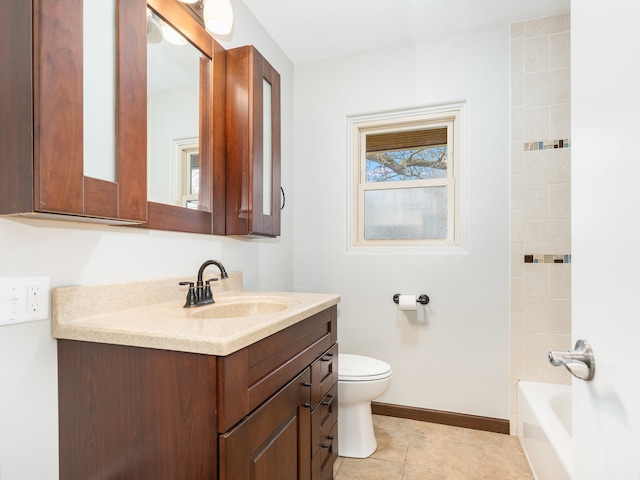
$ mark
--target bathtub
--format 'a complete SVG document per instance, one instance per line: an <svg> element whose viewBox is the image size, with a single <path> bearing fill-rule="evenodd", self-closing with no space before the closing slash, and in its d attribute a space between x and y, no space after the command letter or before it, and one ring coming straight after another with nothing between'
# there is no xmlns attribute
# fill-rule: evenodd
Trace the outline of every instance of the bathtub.
<svg viewBox="0 0 640 480"><path fill-rule="evenodd" d="M517 391L517 434L535 476L536 480L571 480L573 471L572 441L571 434L571 386L550 384L525 381L519 381Z"/></svg>

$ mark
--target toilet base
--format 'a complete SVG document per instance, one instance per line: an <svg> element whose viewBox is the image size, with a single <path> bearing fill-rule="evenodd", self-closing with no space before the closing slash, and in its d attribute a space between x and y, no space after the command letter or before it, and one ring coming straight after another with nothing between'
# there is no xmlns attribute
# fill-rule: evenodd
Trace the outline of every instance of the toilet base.
<svg viewBox="0 0 640 480"><path fill-rule="evenodd" d="M339 434L338 455L343 457L364 458L368 457L376 451L377 443L374 432L371 408L371 402L361 402L356 404L338 405L338 430Z"/></svg>

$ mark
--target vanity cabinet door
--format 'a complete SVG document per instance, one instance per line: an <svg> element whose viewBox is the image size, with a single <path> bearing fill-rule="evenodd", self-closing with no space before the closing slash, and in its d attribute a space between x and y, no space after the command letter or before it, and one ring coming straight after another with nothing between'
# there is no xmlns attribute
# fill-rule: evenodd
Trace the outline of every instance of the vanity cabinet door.
<svg viewBox="0 0 640 480"><path fill-rule="evenodd" d="M37 2L0 2L0 9L0 70L7 72L0 85L0 143L4 151L1 157L2 177L0 181L0 214L25 214L48 217L52 214L71 216L76 220L89 217L108 223L140 223L146 221L146 99L134 93L144 91L146 76L137 66L146 60L146 35L131 34L144 29L134 26L139 21L144 26L146 15L146 1L119 2L116 16L118 45L127 45L119 50L116 106L116 181L107 181L84 175L83 137L83 0L41 0Z"/></svg>
<svg viewBox="0 0 640 480"><path fill-rule="evenodd" d="M229 432L219 436L220 480L310 480L310 475L310 391L308 387L311 369L307 368L265 403Z"/></svg>
<svg viewBox="0 0 640 480"><path fill-rule="evenodd" d="M252 45L227 50L226 131L226 192L226 235L258 235L274 237L280 234L280 77L278 73Z"/></svg>
<svg viewBox="0 0 640 480"><path fill-rule="evenodd" d="M215 479L217 470L215 375L216 357L190 353L68 340L58 340L59 478L66 480L106 479L119 480L144 480Z"/></svg>

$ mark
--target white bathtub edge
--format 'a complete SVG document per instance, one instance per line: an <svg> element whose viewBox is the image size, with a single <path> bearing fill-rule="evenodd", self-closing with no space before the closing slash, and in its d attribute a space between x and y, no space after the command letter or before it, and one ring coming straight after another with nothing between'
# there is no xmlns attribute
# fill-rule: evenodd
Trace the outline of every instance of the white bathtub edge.
<svg viewBox="0 0 640 480"><path fill-rule="evenodd" d="M548 384L536 382L519 381L517 391L517 435L537 480L544 480L548 479L557 480L561 478L571 479L573 474L572 442L571 437L551 406L551 399L559 395L570 395L571 387L567 385ZM529 434L525 433L528 428Z"/></svg>

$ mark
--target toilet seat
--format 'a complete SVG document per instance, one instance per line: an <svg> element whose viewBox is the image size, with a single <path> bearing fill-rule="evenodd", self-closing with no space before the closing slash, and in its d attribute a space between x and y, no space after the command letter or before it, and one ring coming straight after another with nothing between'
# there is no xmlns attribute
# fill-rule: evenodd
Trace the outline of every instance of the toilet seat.
<svg viewBox="0 0 640 480"><path fill-rule="evenodd" d="M338 353L338 381L360 382L386 379L392 375L392 370L390 365L383 361L369 357L359 355Z"/></svg>

